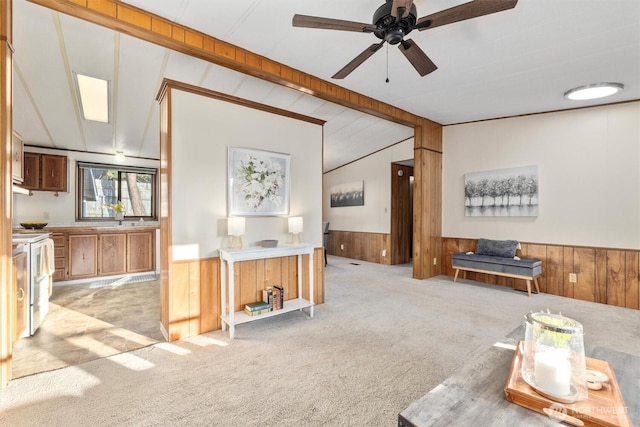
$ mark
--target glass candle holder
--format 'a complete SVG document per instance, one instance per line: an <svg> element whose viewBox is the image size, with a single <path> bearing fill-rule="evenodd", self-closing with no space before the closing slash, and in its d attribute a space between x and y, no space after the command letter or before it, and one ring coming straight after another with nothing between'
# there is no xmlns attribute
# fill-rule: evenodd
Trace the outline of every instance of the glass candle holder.
<svg viewBox="0 0 640 427"><path fill-rule="evenodd" d="M566 403L572 403L589 397L586 378L586 364L584 352L583 327L579 322L561 315L547 312L528 313L527 317L522 366L522 378L539 394L556 401Z"/></svg>

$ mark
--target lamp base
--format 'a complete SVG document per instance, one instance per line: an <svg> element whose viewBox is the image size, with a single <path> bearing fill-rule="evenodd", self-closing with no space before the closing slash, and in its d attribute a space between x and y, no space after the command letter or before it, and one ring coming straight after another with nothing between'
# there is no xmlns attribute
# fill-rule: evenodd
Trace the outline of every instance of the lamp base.
<svg viewBox="0 0 640 427"><path fill-rule="evenodd" d="M243 245L242 238L241 236L231 236L231 249L236 250L242 249Z"/></svg>
<svg viewBox="0 0 640 427"><path fill-rule="evenodd" d="M294 245L298 245L301 243L300 238L300 233L292 233L292 244Z"/></svg>

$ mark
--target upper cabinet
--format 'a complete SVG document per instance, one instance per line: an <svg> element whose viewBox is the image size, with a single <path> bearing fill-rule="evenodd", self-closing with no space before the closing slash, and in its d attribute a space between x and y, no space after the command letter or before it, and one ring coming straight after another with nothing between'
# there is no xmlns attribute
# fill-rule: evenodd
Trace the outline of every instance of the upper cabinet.
<svg viewBox="0 0 640 427"><path fill-rule="evenodd" d="M19 134L14 131L12 137L12 177L14 183L23 183L23 141Z"/></svg>
<svg viewBox="0 0 640 427"><path fill-rule="evenodd" d="M41 191L67 192L67 156L24 152L24 168L22 186L27 189Z"/></svg>

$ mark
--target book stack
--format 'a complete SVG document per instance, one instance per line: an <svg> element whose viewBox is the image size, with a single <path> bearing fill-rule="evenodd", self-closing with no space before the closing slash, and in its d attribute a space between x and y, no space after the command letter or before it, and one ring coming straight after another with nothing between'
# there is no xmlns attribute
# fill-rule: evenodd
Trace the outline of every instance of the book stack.
<svg viewBox="0 0 640 427"><path fill-rule="evenodd" d="M257 302L251 303L245 305L245 309L244 310L247 315L251 316L255 316L267 313L271 311L271 307L268 303L261 301Z"/></svg>
<svg viewBox="0 0 640 427"><path fill-rule="evenodd" d="M282 309L284 305L284 288L279 285L275 285L267 288L263 290L263 301L270 307L271 311Z"/></svg>

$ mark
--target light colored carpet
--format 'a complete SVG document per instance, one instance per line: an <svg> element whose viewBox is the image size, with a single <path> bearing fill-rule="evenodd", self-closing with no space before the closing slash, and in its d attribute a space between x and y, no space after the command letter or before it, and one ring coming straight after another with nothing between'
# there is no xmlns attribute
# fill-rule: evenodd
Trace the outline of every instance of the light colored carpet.
<svg viewBox="0 0 640 427"><path fill-rule="evenodd" d="M531 296L506 288L467 281L454 283L447 277L419 280L411 279L411 266L384 266L330 256L325 279L325 304L316 307L314 318L295 312L238 326L234 342L221 330L173 343L161 343L126 353L12 381L0 394L0 425L21 426L156 426L397 426L397 414L442 381L458 367L524 323L524 313L544 309L559 312L584 323L586 345L602 345L640 356L640 311L595 304L544 294Z"/></svg>

